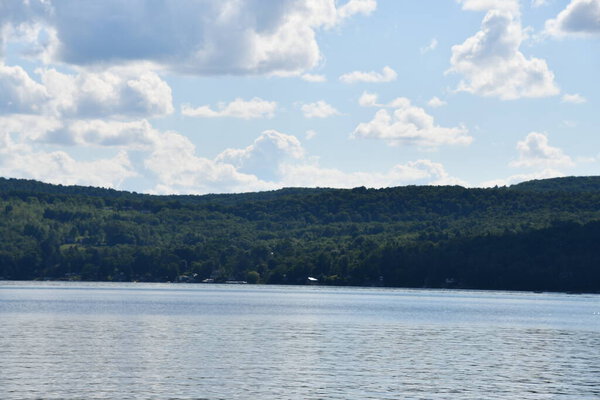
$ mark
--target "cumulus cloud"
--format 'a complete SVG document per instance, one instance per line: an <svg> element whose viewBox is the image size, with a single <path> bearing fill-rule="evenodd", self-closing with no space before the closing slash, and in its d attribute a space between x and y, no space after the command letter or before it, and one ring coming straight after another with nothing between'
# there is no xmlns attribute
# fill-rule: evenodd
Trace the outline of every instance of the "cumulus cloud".
<svg viewBox="0 0 600 400"><path fill-rule="evenodd" d="M275 189L287 186L310 186L352 187L359 186L380 187L414 183L443 184L466 184L448 175L441 164L426 160L420 160L396 165L384 173L362 172L348 172L319 166L316 158L308 156L300 141L294 136L271 130L263 132L248 147L227 149L213 159L199 156L193 143L183 135L172 131L162 132L154 128L146 121L128 121L79 120L66 124L56 119L50 120L31 115L0 117L0 175L42 180L55 183L91 185L119 188L127 179L140 176L155 183L152 193L182 193L240 192ZM120 149L115 156L85 161L78 160L65 151L44 151L46 144L70 144L103 147L103 153L113 148ZM136 163L131 162L125 150L135 152ZM307 131L307 139L316 133Z"/></svg>
<svg viewBox="0 0 600 400"><path fill-rule="evenodd" d="M48 15L51 11L51 6L45 0L30 0L28 1L3 1L0 5L0 57L2 57L5 44L10 39L22 39L24 33L26 37L31 35L36 30L35 26L39 24L41 16Z"/></svg>
<svg viewBox="0 0 600 400"><path fill-rule="evenodd" d="M600 0L571 0L567 7L558 14L556 18L546 21L545 26L545 33L558 37L569 36L587 36L600 34Z"/></svg>
<svg viewBox="0 0 600 400"><path fill-rule="evenodd" d="M99 73L89 72L84 72L77 74L68 74L59 72L55 69L37 70L50 97L49 102L55 113L71 118L122 117L161 116L173 113L171 87L154 72L132 68L114 68Z"/></svg>
<svg viewBox="0 0 600 400"><path fill-rule="evenodd" d="M301 76L301 78L305 81L315 83L319 83L326 82L326 80L327 80L325 76L320 74L312 74L306 73Z"/></svg>
<svg viewBox="0 0 600 400"><path fill-rule="evenodd" d="M6 66L0 62L0 114L21 113L38 113L42 111L41 106L47 101L49 97L45 87L32 79L30 77L24 69L19 66Z"/></svg>
<svg viewBox="0 0 600 400"><path fill-rule="evenodd" d="M383 105L378 103L378 96L376 93L372 93L364 91L359 100L359 105L363 107L383 107Z"/></svg>
<svg viewBox="0 0 600 400"><path fill-rule="evenodd" d="M59 73L56 69L36 70L42 82L34 81L25 70L19 66L7 66L0 63L0 114L17 114L26 113L59 116L71 118L160 116L169 114L173 111L171 89L156 73L134 69L110 69L102 73L82 72L78 74Z"/></svg>
<svg viewBox="0 0 600 400"><path fill-rule="evenodd" d="M361 14L368 15L375 11L377 6L376 0L350 0L340 8L338 13L340 18L344 19L356 14Z"/></svg>
<svg viewBox="0 0 600 400"><path fill-rule="evenodd" d="M229 103L220 102L217 105L216 111L207 105L194 108L188 105L183 105L181 111L183 115L195 117L213 118L224 117L247 119L262 118L269 118L273 117L277 106L276 102L267 101L257 97L248 101L238 98Z"/></svg>
<svg viewBox="0 0 600 400"><path fill-rule="evenodd" d="M436 96L435 96L429 100L427 104L429 104L427 105L434 108L441 107L447 105L447 102L440 99Z"/></svg>
<svg viewBox="0 0 600 400"><path fill-rule="evenodd" d="M463 126L449 128L436 125L433 117L422 108L412 105L408 98L398 98L387 105L396 109L391 113L385 109L378 110L373 119L366 123L360 123L355 129L352 136L356 138L367 138L384 140L391 145L413 145L431 147L447 144L454 144L467 145L471 143L472 137L468 135L468 130Z"/></svg>
<svg viewBox="0 0 600 400"><path fill-rule="evenodd" d="M401 164L397 164L387 171L382 173L360 172L345 172L332 168L323 168L314 163L296 164L287 164L282 166L283 177L281 184L285 186L349 188L363 186L378 188L404 185L408 184L457 185L467 186L467 183L459 179L452 177L447 173L442 164L426 160L419 160Z"/></svg>
<svg viewBox="0 0 600 400"><path fill-rule="evenodd" d="M314 103L303 104L301 108L303 113L306 118L325 118L336 115L340 115L340 112L334 108L334 107L322 100L320 100Z"/></svg>
<svg viewBox="0 0 600 400"><path fill-rule="evenodd" d="M359 14L368 15L376 9L376 0L351 0L339 6L335 0L282 0L275 3L256 0L187 1L183 2L138 0L128 1L113 0L52 1L32 0L27 2L15 1L3 4L0 30L21 24L43 24L54 40L47 52L53 60L81 66L96 65L120 65L147 61L166 69L188 74L210 75L217 74L298 74L317 65L321 57L315 34L318 29L330 29L351 16Z"/></svg>
<svg viewBox="0 0 600 400"><path fill-rule="evenodd" d="M33 114L18 114L14 115L0 116L0 134L7 138L15 137L18 142L32 142L42 140L47 132L63 128L63 123L58 119L53 117L41 116Z"/></svg>
<svg viewBox="0 0 600 400"><path fill-rule="evenodd" d="M99 158L89 161L78 160L65 151L48 151L43 145L44 143L61 144L76 140L65 130L63 121L56 118L35 115L20 114L0 117L0 175L20 178L35 179L53 183L89 185L118 188L127 179L137 175L128 158L127 154L123 151L111 158ZM57 133L57 138L48 137L52 133ZM58 132L64 132L64 137L58 137Z"/></svg>
<svg viewBox="0 0 600 400"><path fill-rule="evenodd" d="M233 165L241 172L254 175L263 180L273 181L280 177L280 173L279 168L282 162L287 160L300 159L304 156L304 150L300 142L295 136L289 135L273 130L266 130L251 145L243 149L227 149L216 157L216 161Z"/></svg>
<svg viewBox="0 0 600 400"><path fill-rule="evenodd" d="M388 103L378 103L378 94L364 91L359 100L359 105L363 107L369 107L392 108L403 108L410 107L411 103L408 98L400 97L396 98Z"/></svg>
<svg viewBox="0 0 600 400"><path fill-rule="evenodd" d="M344 172L337 169L320 167L316 159L308 157L300 142L296 137L272 130L261 133L248 147L226 149L213 160L196 156L194 145L186 138L174 132L165 132L162 138L163 142L145 161L145 166L157 175L159 183L154 190L160 193L198 193L221 192L241 192L255 190L269 190L291 186L314 187L332 187L349 188L359 186L384 187L415 183L423 183L439 185L454 184L467 185L464 181L450 176L441 164L428 160L419 160L395 165L384 173L361 172Z"/></svg>
<svg viewBox="0 0 600 400"><path fill-rule="evenodd" d="M35 150L26 145L8 142L5 135L0 150L0 175L18 178L33 179L51 183L73 185L75 184L118 188L124 180L137 175L132 166L125 152L120 152L112 158L102 158L91 161L79 161L64 151L56 151L48 152Z"/></svg>
<svg viewBox="0 0 600 400"><path fill-rule="evenodd" d="M144 161L144 165L147 170L154 174L157 183L154 189L155 193L169 194L173 193L188 194L199 194L221 192L240 192L256 190L267 190L275 188L274 184L262 181L253 175L240 172L231 164L196 156L195 146L186 137L175 132L165 132L160 137L161 141Z"/></svg>
<svg viewBox="0 0 600 400"><path fill-rule="evenodd" d="M586 98L579 94L564 94L562 97L562 103L566 103L580 104L588 102Z"/></svg>
<svg viewBox="0 0 600 400"><path fill-rule="evenodd" d="M524 140L517 143L517 149L519 153L519 159L508 164L513 167L541 167L545 168L560 167L569 167L575 165L569 156L565 155L560 148L553 147L548 144L548 139L546 134L536 132L532 132L528 134Z"/></svg>
<svg viewBox="0 0 600 400"><path fill-rule="evenodd" d="M359 186L378 187L385 187L409 184L456 185L467 186L466 182L449 175L442 164L427 160L419 160L396 165L385 172L346 172L333 168L324 168L318 165L317 160L306 157L299 141L292 136L274 131L264 131L250 146L240 149L227 149L213 160L196 156L193 144L184 137L171 132L166 134L164 145L157 148L145 162L145 167L157 175L158 183L153 191L160 193L199 193L222 192L243 192L261 190L271 190L289 186L350 188Z"/></svg>
<svg viewBox="0 0 600 400"><path fill-rule="evenodd" d="M340 81L348 84L360 82L375 83L381 83L394 81L397 77L397 73L393 69L388 66L384 66L381 73L375 71L365 72L359 71L355 71L341 75L339 78Z"/></svg>
<svg viewBox="0 0 600 400"><path fill-rule="evenodd" d="M138 176L144 176L156 183L153 191L159 193L188 193L233 192L274 189L276 185L260 179L255 175L242 172L230 162L223 162L198 156L194 145L188 138L174 131L162 132L153 128L146 120L136 121L77 120L68 122L25 114L0 118L0 175L42 180L47 182L67 184L82 184L117 188L127 179ZM119 149L117 156L110 158L96 158L90 161L78 161L65 151L47 151L45 147L55 144L102 147L104 152L114 148ZM257 141L254 162L259 163L261 149L266 152L268 146ZM127 152L134 151L141 162L135 165L130 162ZM251 168L250 164L239 165L240 169ZM268 164L269 159L265 158L262 165Z"/></svg>
<svg viewBox="0 0 600 400"><path fill-rule="evenodd" d="M533 179L541 179L565 176L563 169L575 166L575 162L559 148L555 147L549 145L547 135L543 133L531 132L521 141L517 143L516 148L519 154L518 159L510 162L509 166L513 168L525 168L531 170L528 172L523 172L512 175L506 178L496 179L483 182L479 185L483 187L506 186Z"/></svg>
<svg viewBox="0 0 600 400"><path fill-rule="evenodd" d="M39 140L41 142L65 145L95 146L112 147L121 147L133 150L144 150L152 148L157 142L160 133L152 127L147 120L127 121L128 122L116 121L96 120L75 120L57 129L48 130Z"/></svg>
<svg viewBox="0 0 600 400"><path fill-rule="evenodd" d="M545 60L533 57L527 58L520 50L520 46L527 36L521 25L518 9L518 2L483 0L463 1L463 7L467 9L489 9L485 16L481 25L481 30L461 44L452 47L451 68L446 72L457 73L463 77L456 90L483 96L496 97L505 100L517 99L524 97L543 97L557 95L559 90L554 80L554 74L549 69Z"/></svg>

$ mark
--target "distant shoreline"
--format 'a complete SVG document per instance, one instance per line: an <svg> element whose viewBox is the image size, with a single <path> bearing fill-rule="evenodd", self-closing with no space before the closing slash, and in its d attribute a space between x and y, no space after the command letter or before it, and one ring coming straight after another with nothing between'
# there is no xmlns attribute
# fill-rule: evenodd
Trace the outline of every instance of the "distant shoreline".
<svg viewBox="0 0 600 400"><path fill-rule="evenodd" d="M553 294L584 295L600 295L600 291L592 292L577 292L561 290L551 291L525 290L501 289L467 288L411 287L390 286L330 285L298 284L275 284L257 283L253 284L238 282L223 282L201 283L178 282L122 281L91 281L51 279L17 280L12 280L0 279L0 286L5 282L16 283L67 283L76 284L80 283L85 284L148 284L180 286L192 287L215 286L230 286L234 287L238 286L261 287L287 287L291 288L310 287L325 288L346 289L369 289L412 290L417 291L421 290L434 291L495 292L506 292L544 294L544 293Z"/></svg>

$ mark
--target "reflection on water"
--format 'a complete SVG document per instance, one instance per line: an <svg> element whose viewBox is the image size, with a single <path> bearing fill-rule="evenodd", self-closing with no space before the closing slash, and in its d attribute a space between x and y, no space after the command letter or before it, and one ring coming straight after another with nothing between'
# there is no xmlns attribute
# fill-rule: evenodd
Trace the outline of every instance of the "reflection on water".
<svg viewBox="0 0 600 400"><path fill-rule="evenodd" d="M38 284L0 283L0 399L68 398L297 399L588 399L600 397L600 297L557 294L331 288L194 286L182 285Z"/></svg>

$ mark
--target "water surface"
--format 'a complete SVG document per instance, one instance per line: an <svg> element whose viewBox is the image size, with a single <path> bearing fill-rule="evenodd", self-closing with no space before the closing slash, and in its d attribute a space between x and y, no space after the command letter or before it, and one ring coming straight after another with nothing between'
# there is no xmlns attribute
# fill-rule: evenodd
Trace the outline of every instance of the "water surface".
<svg viewBox="0 0 600 400"><path fill-rule="evenodd" d="M0 398L5 399L165 399L600 399L600 296L596 295L312 287L146 284L0 282Z"/></svg>

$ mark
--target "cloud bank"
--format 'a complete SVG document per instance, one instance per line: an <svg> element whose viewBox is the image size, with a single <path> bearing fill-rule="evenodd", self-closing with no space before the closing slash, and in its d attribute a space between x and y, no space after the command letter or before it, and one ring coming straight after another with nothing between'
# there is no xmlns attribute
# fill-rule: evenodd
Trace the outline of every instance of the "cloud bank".
<svg viewBox="0 0 600 400"><path fill-rule="evenodd" d="M158 68L191 75L254 74L270 74L293 75L315 67L322 58L315 36L318 29L331 29L356 14L368 15L376 9L376 0L351 0L339 6L335 0L281 0L273 3L260 0L180 1L158 0L150 2L146 0L132 0L124 2L120 0L81 0L75 1L31 0L3 2L0 14L0 42L4 43L7 35L26 25L44 34L36 39L38 54L54 61L81 66L126 65L149 61Z"/></svg>

